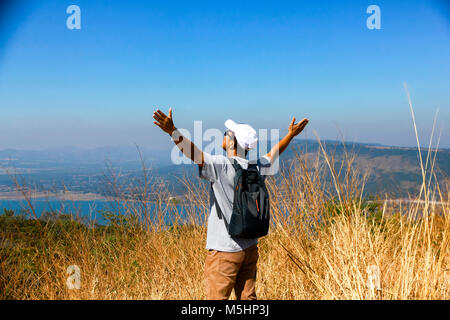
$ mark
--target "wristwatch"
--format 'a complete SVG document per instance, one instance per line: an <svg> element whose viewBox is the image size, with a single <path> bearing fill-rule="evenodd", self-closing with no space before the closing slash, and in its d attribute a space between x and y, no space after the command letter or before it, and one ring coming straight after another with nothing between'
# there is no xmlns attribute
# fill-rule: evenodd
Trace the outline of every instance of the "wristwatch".
<svg viewBox="0 0 450 320"><path fill-rule="evenodd" d="M180 139L181 136L182 138L182 136L178 129L175 129L172 133L171 138L172 136L172 140L176 143L178 143Z"/></svg>

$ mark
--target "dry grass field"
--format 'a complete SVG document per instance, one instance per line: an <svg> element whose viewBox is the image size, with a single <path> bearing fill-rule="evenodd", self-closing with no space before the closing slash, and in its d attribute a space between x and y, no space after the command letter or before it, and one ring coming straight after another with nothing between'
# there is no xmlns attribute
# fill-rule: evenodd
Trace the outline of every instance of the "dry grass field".
<svg viewBox="0 0 450 320"><path fill-rule="evenodd" d="M326 148L315 156L300 153L279 176L268 180L271 203L272 226L269 235L259 240L260 258L258 263L257 294L259 299L450 299L450 252L449 189L443 190L434 179L431 152L423 162L423 184L421 192L403 203L375 199L368 201L362 197L365 175L354 166L355 156L350 154L336 167ZM208 212L208 185L195 178L186 178L182 181L187 187L186 201L176 205L162 185L152 180L151 173L144 168L141 183L126 188L139 196L132 200L124 200L121 212L109 212L109 226L86 226L67 216L51 219L34 219L30 209L31 220L5 214L1 216L0 299L204 299L203 265L205 258L206 219ZM72 265L78 266L80 271L80 289L69 289L67 268ZM150 210L147 194L156 192L161 195ZM180 217L169 226L166 222L166 216ZM116 187L111 179L115 191L119 194L124 190Z"/></svg>

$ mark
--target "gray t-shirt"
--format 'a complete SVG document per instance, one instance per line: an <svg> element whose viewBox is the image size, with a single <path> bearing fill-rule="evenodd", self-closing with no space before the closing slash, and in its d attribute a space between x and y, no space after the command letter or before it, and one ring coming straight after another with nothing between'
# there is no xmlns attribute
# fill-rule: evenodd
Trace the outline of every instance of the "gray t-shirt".
<svg viewBox="0 0 450 320"><path fill-rule="evenodd" d="M230 159L236 159L243 169L247 169L249 160L238 157L228 158L222 155L212 155L204 152L204 163L199 172L201 178L203 178L211 182L210 201L210 212L208 218L207 235L206 248L219 251L232 252L241 251L253 245L257 244L257 238L251 239L231 237L228 232L223 218L229 223L232 214L234 194L234 184L235 170ZM262 176L271 175L275 173L275 167L265 155L257 161L259 171ZM218 218L220 214L222 219ZM218 204L216 208L216 200Z"/></svg>

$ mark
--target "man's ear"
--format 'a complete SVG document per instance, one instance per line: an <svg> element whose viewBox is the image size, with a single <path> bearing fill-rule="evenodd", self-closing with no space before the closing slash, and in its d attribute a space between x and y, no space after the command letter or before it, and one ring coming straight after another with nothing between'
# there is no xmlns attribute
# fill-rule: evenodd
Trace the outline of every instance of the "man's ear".
<svg viewBox="0 0 450 320"><path fill-rule="evenodd" d="M229 146L230 150L235 150L237 145L237 141L235 137L234 139L228 139L229 141Z"/></svg>

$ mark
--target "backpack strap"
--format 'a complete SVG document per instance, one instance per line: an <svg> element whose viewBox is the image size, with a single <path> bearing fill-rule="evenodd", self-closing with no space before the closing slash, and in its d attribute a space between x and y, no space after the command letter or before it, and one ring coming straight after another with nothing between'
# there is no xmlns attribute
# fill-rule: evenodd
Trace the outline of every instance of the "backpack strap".
<svg viewBox="0 0 450 320"><path fill-rule="evenodd" d="M212 194L213 194L214 201L217 215L218 215L219 220L223 220L225 224L227 231L229 228L229 224L226 219L223 215L222 211L217 201L214 191L213 185L211 182L211 187L213 190Z"/></svg>
<svg viewBox="0 0 450 320"><path fill-rule="evenodd" d="M242 168L239 164L236 159L231 159L233 160L232 163L233 166L236 172L236 173L240 170L242 170Z"/></svg>
<svg viewBox="0 0 450 320"><path fill-rule="evenodd" d="M216 212L218 216L219 220L223 220L228 231L229 227L229 224L224 216L216 198L214 190L213 183L211 183L211 187L213 191L214 192L212 192L216 209ZM242 168L236 160L237 159L231 159L233 160L231 163L233 166L236 172L235 181L237 177L238 179L238 172L242 171L243 170Z"/></svg>
<svg viewBox="0 0 450 320"><path fill-rule="evenodd" d="M241 179L244 172L245 171L237 161L236 159L232 159L232 164L235 170L234 185L235 188L238 184L240 179Z"/></svg>

